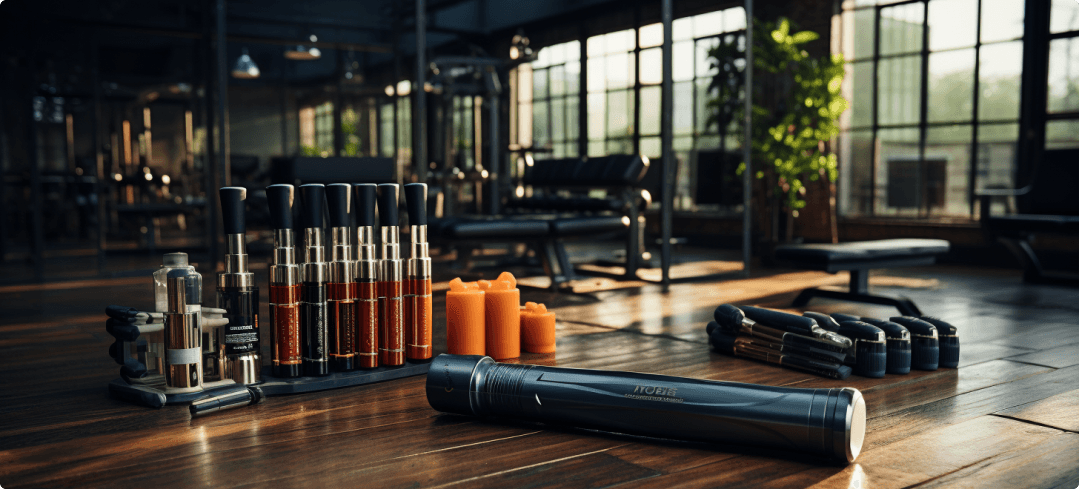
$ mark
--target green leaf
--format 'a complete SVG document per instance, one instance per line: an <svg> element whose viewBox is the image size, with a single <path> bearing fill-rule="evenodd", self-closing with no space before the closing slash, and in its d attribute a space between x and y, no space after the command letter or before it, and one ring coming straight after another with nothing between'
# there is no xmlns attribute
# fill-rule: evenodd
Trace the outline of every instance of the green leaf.
<svg viewBox="0 0 1079 489"><path fill-rule="evenodd" d="M804 31L796 33L792 36L792 40L794 44L800 44L816 40L820 38L819 34L815 32L811 31Z"/></svg>

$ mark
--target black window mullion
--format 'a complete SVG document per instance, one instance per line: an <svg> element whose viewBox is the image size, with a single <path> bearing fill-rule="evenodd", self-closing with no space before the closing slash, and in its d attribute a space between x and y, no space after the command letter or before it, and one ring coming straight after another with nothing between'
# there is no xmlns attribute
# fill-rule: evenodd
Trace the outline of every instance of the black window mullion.
<svg viewBox="0 0 1079 489"><path fill-rule="evenodd" d="M877 166L879 155L877 140L879 133L879 78L881 22L881 6L876 6L875 11L875 19L873 55L872 61L873 65L871 115L871 145L869 207L869 215L876 215L877 177ZM751 44L751 40L747 38L747 46ZM752 69L747 65L746 69ZM751 86L745 89L750 90Z"/></svg>
<svg viewBox="0 0 1079 489"><path fill-rule="evenodd" d="M919 123L919 157L918 161L919 175L919 185L915 193L919 206L919 216L921 211L922 204L926 196L922 194L921 190L926 187L927 173L924 169L925 163L925 152L927 132L928 90L928 74L929 38L928 19L929 13L928 2L925 1L923 11L923 23L921 59L921 65ZM926 218L929 213L928 205L926 205Z"/></svg>
<svg viewBox="0 0 1079 489"><path fill-rule="evenodd" d="M972 101L972 136L970 148L968 187L968 201L970 216L973 220L975 216L975 187L977 179L979 128L980 70L981 32L982 0L979 0L976 9L976 32L975 55Z"/></svg>

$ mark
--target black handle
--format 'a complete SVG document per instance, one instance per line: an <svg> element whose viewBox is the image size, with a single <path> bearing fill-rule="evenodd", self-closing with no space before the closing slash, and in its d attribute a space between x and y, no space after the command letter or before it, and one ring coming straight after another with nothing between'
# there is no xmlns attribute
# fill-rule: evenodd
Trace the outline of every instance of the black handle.
<svg viewBox="0 0 1079 489"><path fill-rule="evenodd" d="M409 224L416 226L427 225L427 216L426 212L427 196L427 185L423 183L412 183L404 185L404 190L408 214Z"/></svg>
<svg viewBox="0 0 1079 489"><path fill-rule="evenodd" d="M902 316L900 317L894 317L890 318L890 321L897 323L909 330L912 335L917 335L935 338L939 337L938 336L937 328L930 323L923 320L907 316Z"/></svg>
<svg viewBox="0 0 1079 489"><path fill-rule="evenodd" d="M134 320L140 311L133 307L113 305L106 306L106 313L108 317L124 320Z"/></svg>
<svg viewBox="0 0 1079 489"><path fill-rule="evenodd" d="M328 203L330 227L351 227L349 215L350 207L350 195L351 185L347 184L331 184L326 187L326 194Z"/></svg>
<svg viewBox="0 0 1079 489"><path fill-rule="evenodd" d="M904 327L894 322L890 321L863 317L860 321L879 328L885 333L888 338L899 338L909 340L909 331Z"/></svg>
<svg viewBox="0 0 1079 489"><path fill-rule="evenodd" d="M136 341L140 334L139 329L133 322L111 318L106 321L106 331L114 337L121 341L129 342Z"/></svg>
<svg viewBox="0 0 1079 489"><path fill-rule="evenodd" d="M377 184L353 184L354 200L354 213L356 216L358 226L376 226L376 214Z"/></svg>
<svg viewBox="0 0 1079 489"><path fill-rule="evenodd" d="M379 215L379 221L381 226L399 226L399 220L398 215L399 187L397 184L379 184L379 191L378 205Z"/></svg>
<svg viewBox="0 0 1079 489"><path fill-rule="evenodd" d="M269 211L273 229L293 229L293 218L294 186L287 184L275 184L267 187L266 189Z"/></svg>
<svg viewBox="0 0 1079 489"><path fill-rule="evenodd" d="M242 187L224 187L219 190L223 218L224 230L225 234L245 234L246 230L244 201L247 193L246 189Z"/></svg>
<svg viewBox="0 0 1079 489"><path fill-rule="evenodd" d="M324 223L323 216L323 209L325 205L325 186L321 184L306 184L300 186L301 199L303 206L301 215L304 228L322 228Z"/></svg>
<svg viewBox="0 0 1079 489"><path fill-rule="evenodd" d="M851 321L859 321L863 320L861 317L853 315L841 313L832 313L831 317L838 322Z"/></svg>
<svg viewBox="0 0 1079 489"><path fill-rule="evenodd" d="M713 315L715 322L720 326L729 331L738 331L742 324L745 316L742 310L730 304L724 304L717 307Z"/></svg>
<svg viewBox="0 0 1079 489"><path fill-rule="evenodd" d="M822 328L828 331L837 332L839 328L839 323L834 319L825 314L809 311L811 312L804 312L802 316L812 319Z"/></svg>
<svg viewBox="0 0 1079 489"><path fill-rule="evenodd" d="M746 317L756 322L769 326L805 335L813 335L813 328L818 325L814 320L810 318L782 312L750 306L742 306L741 309L744 313Z"/></svg>

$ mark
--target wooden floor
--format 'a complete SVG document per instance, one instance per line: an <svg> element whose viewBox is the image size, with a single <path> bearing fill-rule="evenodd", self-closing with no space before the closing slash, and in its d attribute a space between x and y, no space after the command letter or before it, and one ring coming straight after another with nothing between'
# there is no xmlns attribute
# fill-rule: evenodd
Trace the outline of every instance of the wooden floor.
<svg viewBox="0 0 1079 489"><path fill-rule="evenodd" d="M160 486L322 486L595 487L600 486L899 487L903 486L1076 487L1079 482L1079 290L1021 284L1018 272L942 267L883 271L873 278L879 292L910 295L925 311L958 325L963 349L960 368L873 379L854 377L839 382L709 352L703 328L718 303L731 302L783 306L806 284L840 284L846 277L769 269L750 279L674 286L668 295L649 285L578 296L525 290L524 299L548 303L558 314L558 353L552 356L525 355L523 363L620 370L798 387L856 386L866 396L869 417L865 448L855 464L841 468L801 455L724 445L687 444L504 421L441 414L428 406L420 377L355 388L267 399L263 404L191 419L186 408L147 409L108 398L106 385L119 371L106 352L111 339L104 329L103 306L113 303L146 307L152 302L148 277L0 287L4 314L0 321L0 487L61 486L153 487ZM826 302L811 304L816 311L894 316L892 309ZM436 292L436 346L444 347L444 294Z"/></svg>

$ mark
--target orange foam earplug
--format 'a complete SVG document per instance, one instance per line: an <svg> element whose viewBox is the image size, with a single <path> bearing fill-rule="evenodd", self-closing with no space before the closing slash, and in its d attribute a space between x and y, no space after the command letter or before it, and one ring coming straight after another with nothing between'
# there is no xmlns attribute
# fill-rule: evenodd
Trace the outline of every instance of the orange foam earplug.
<svg viewBox="0 0 1079 489"><path fill-rule="evenodd" d="M516 358L520 356L520 291L516 287L516 281L513 275L508 272L503 272L495 281L482 280L477 283L484 293L485 311L486 354L497 360Z"/></svg>
<svg viewBox="0 0 1079 489"><path fill-rule="evenodd" d="M525 351L533 353L554 353L556 349L555 326L555 314L547 310L544 304L539 304L529 301L521 311L521 330L522 346Z"/></svg>
<svg viewBox="0 0 1079 489"><path fill-rule="evenodd" d="M446 299L447 323L447 350L449 354L466 355L485 355L485 293L481 290L476 282L465 283L459 278L455 278L450 283L450 289L447 293Z"/></svg>

